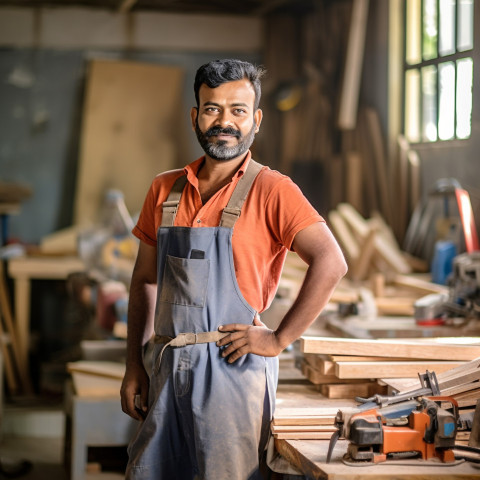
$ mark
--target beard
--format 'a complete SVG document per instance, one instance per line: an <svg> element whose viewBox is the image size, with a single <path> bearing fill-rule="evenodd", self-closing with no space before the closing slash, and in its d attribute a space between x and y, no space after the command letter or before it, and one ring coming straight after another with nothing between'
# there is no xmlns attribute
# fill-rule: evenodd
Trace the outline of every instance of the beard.
<svg viewBox="0 0 480 480"><path fill-rule="evenodd" d="M256 122L254 121L251 130L244 136L242 136L241 132L231 127L224 128L217 126L209 128L206 132L202 132L199 126L197 118L195 129L197 138L202 148L207 155L213 159L225 161L234 159L246 153L252 144L255 136ZM210 137L221 134L230 135L235 136L238 140L238 144L231 147L227 146L227 141L223 140L218 141L215 143L209 141Z"/></svg>

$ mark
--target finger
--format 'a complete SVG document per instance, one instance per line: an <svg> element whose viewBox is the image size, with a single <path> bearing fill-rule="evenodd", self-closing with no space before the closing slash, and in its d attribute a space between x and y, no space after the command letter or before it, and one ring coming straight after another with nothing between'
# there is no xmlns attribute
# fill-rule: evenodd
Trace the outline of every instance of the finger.
<svg viewBox="0 0 480 480"><path fill-rule="evenodd" d="M249 353L250 353L250 349L247 345L243 347L236 350L230 355L229 356L227 360L229 364L233 363L239 359L243 356Z"/></svg>
<svg viewBox="0 0 480 480"><path fill-rule="evenodd" d="M243 331L239 331L241 332L234 332L227 335L216 342L216 345L220 347L223 346L227 345L234 342L235 341L245 337L245 332Z"/></svg>
<svg viewBox="0 0 480 480"><path fill-rule="evenodd" d="M137 420L141 420L143 419L139 412L135 408L135 394L128 394L130 395L126 395L122 396L122 409L124 413Z"/></svg>
<svg viewBox="0 0 480 480"><path fill-rule="evenodd" d="M225 348L222 352L222 356L225 357L229 356L231 354L237 350L242 348L248 345L247 339L243 338L232 343Z"/></svg>
<svg viewBox="0 0 480 480"><path fill-rule="evenodd" d="M229 324L218 326L218 330L222 332L230 332L241 331L247 329L251 325L234 323L233 324Z"/></svg>

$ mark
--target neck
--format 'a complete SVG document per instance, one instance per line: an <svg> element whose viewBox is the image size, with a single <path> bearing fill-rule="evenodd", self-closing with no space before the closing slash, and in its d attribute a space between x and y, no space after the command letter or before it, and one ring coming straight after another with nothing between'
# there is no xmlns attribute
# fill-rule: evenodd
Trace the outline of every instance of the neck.
<svg viewBox="0 0 480 480"><path fill-rule="evenodd" d="M218 180L231 179L235 173L240 167L244 161L246 156L244 153L243 155L230 160L217 160L213 159L207 155L205 155L205 160L197 175L199 179L213 181Z"/></svg>
<svg viewBox="0 0 480 480"><path fill-rule="evenodd" d="M220 161L212 159L211 157L205 156L205 160L197 174L199 192L204 205L216 192L229 183L236 172L242 164L245 158L245 155L226 161Z"/></svg>

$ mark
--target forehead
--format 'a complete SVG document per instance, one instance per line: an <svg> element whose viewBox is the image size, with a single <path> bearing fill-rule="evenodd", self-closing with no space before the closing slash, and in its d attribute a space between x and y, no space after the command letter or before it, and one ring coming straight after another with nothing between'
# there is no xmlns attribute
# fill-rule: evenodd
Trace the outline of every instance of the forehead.
<svg viewBox="0 0 480 480"><path fill-rule="evenodd" d="M204 84L201 85L199 91L199 100L201 106L208 102L220 104L231 104L242 103L253 108L255 97L255 91L250 81L246 79L234 81L224 83L215 88L211 88Z"/></svg>

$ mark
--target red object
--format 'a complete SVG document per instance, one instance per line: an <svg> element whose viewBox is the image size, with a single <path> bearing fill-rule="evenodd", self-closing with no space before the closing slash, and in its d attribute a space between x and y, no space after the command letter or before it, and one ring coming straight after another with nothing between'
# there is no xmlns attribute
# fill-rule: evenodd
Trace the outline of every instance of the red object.
<svg viewBox="0 0 480 480"><path fill-rule="evenodd" d="M467 191L463 189L456 188L455 190L458 207L462 223L464 234L467 253L480 250L479 242L472 208L469 195Z"/></svg>

